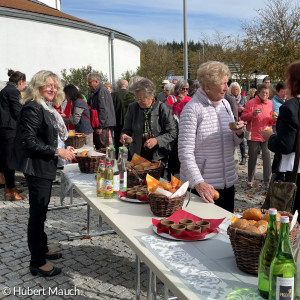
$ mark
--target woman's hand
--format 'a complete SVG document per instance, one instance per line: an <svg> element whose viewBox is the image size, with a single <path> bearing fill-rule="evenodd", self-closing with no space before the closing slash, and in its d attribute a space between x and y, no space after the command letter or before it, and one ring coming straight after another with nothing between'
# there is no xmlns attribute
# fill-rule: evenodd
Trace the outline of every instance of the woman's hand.
<svg viewBox="0 0 300 300"><path fill-rule="evenodd" d="M243 130L245 123L244 125L244 121L241 121L241 120L236 123L236 128L235 130L231 130L239 136L243 134Z"/></svg>
<svg viewBox="0 0 300 300"><path fill-rule="evenodd" d="M66 114L64 113L60 113L60 114L64 119L66 116Z"/></svg>
<svg viewBox="0 0 300 300"><path fill-rule="evenodd" d="M150 149L152 149L155 145L159 144L158 143L156 138L151 138L147 140L144 144L144 146Z"/></svg>
<svg viewBox="0 0 300 300"><path fill-rule="evenodd" d="M127 138L129 138L129 136L125 134L124 133L121 137L120 141L123 145L127 146L128 145L125 140Z"/></svg>
<svg viewBox="0 0 300 300"><path fill-rule="evenodd" d="M63 159L68 160L73 160L75 158L75 154L71 151L74 151L74 148L72 147L67 147L67 149L59 148L58 147L58 151L57 155Z"/></svg>
<svg viewBox="0 0 300 300"><path fill-rule="evenodd" d="M271 130L261 130L261 135L264 140L265 141L267 142L272 134L275 133Z"/></svg>
<svg viewBox="0 0 300 300"><path fill-rule="evenodd" d="M200 195L204 202L209 203L214 203L213 197L214 199L213 187L205 182L201 182L195 186L195 188L197 191L199 195Z"/></svg>

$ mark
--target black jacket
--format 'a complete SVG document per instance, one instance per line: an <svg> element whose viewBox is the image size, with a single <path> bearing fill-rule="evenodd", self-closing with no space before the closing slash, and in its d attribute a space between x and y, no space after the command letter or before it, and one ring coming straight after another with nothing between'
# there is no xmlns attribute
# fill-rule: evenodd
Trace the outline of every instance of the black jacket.
<svg viewBox="0 0 300 300"><path fill-rule="evenodd" d="M0 91L0 128L15 129L16 129L16 125L19 114L21 110L22 106L19 101L20 101L20 92L17 88L17 87L13 85L8 83L7 86Z"/></svg>
<svg viewBox="0 0 300 300"><path fill-rule="evenodd" d="M159 160L163 158L170 152L172 148L172 144L176 141L178 134L178 126L176 120L175 122L173 111L171 106L163 103L159 102L158 106L152 111L151 116L151 129L153 137L157 138L158 144L153 149L153 160ZM133 138L133 142L129 144L128 159L130 160L134 153L140 155L142 147L142 136L144 129L144 125L145 119L143 109L141 109L138 103L134 102L129 105L128 110L125 117L124 126L120 135L125 134Z"/></svg>
<svg viewBox="0 0 300 300"><path fill-rule="evenodd" d="M58 143L58 132L55 117L51 114L35 101L28 101L23 107L21 111L17 126L17 132L15 140L15 145L13 154L13 158L9 164L10 168L23 172L27 174L47 179L55 179L57 166L57 158L55 155Z"/></svg>
<svg viewBox="0 0 300 300"><path fill-rule="evenodd" d="M295 151L296 145L295 146L296 141L299 121L298 119L299 101L296 97L292 99L288 100L279 108L279 114L278 119L276 125L276 134L271 135L268 144L268 148L273 152L280 154L289 154Z"/></svg>
<svg viewBox="0 0 300 300"><path fill-rule="evenodd" d="M114 127L116 126L116 120L114 107L112 98L110 93L109 92L102 83L99 83L94 92L90 97L88 100L88 102L92 109L93 109L97 110L98 114L99 122L99 129Z"/></svg>

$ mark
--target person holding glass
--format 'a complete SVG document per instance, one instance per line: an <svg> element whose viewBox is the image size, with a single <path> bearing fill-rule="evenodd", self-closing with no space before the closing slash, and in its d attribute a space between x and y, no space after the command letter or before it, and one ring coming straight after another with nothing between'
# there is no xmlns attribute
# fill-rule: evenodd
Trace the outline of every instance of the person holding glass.
<svg viewBox="0 0 300 300"><path fill-rule="evenodd" d="M265 84L260 84L257 89L257 95L246 103L245 108L241 116L241 120L247 122L246 129L249 133L249 137L247 142L248 146L248 153L249 157L248 164L248 185L251 186L253 185L254 176L256 167L257 160L257 156L261 148L262 153L263 167L263 177L264 185L266 188L268 187L272 172L271 171L271 154L267 146L267 142L262 138L261 134L261 130L263 130L267 127L271 127L273 123L277 120L276 116L272 117L273 109L273 105L272 101L268 99L269 95L269 87Z"/></svg>

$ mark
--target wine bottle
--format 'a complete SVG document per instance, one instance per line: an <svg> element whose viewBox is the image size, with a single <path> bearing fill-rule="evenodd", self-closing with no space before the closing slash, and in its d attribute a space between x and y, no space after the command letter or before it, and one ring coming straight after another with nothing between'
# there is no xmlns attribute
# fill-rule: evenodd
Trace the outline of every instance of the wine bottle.
<svg viewBox="0 0 300 300"><path fill-rule="evenodd" d="M295 284L295 298L296 300L300 300L300 233L298 233L298 237L294 253L294 259L296 266L297 271L296 275Z"/></svg>
<svg viewBox="0 0 300 300"><path fill-rule="evenodd" d="M123 147L119 147L119 154L118 161L117 161L120 177L120 191L126 192L127 188L127 169L125 163L126 163L126 159L124 154Z"/></svg>
<svg viewBox="0 0 300 300"><path fill-rule="evenodd" d="M296 270L296 266L293 257L293 255L289 239L289 217L285 216L281 216L280 221L280 232L275 255L270 267L270 277L269 296L269 300L294 300L294 287Z"/></svg>
<svg viewBox="0 0 300 300"><path fill-rule="evenodd" d="M277 244L278 240L277 226L276 221L277 209L271 208L269 210L269 216L268 227L265 241L260 253L259 257L258 276L258 289L260 294L263 298L268 299L269 295L269 278L270 266L275 254Z"/></svg>
<svg viewBox="0 0 300 300"><path fill-rule="evenodd" d="M120 191L120 173L117 162L116 157L116 153L115 148L112 148L111 151L111 157L112 161L111 161L113 172L113 192L116 194L117 191Z"/></svg>

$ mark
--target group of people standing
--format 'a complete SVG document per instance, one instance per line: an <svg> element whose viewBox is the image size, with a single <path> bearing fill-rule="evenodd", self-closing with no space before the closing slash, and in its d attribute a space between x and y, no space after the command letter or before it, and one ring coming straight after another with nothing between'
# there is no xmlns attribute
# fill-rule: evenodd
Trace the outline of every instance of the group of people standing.
<svg viewBox="0 0 300 300"><path fill-rule="evenodd" d="M264 167L264 183L268 184L271 174L271 159L270 150L279 155L292 153L295 149L295 141L299 125L298 117L300 86L300 62L292 63L287 69L285 85L277 84L274 104L269 100L270 86L263 84L258 86L257 94L247 101L236 82L227 87L231 74L229 68L221 62L209 61L200 65L197 74L197 81L192 90L188 81L180 80L173 86L169 83L165 84L164 98L156 98L156 87L150 79L135 76L129 83L123 82L124 90L119 93L111 94L101 82L98 74L92 72L87 78L92 94L86 103L77 88L70 84L63 87L60 78L51 71L41 71L33 76L21 100L20 93L24 88L26 83L25 73L9 71L9 83L0 93L0 135L3 141L0 145L1 169L6 181L6 194L13 200L24 200L14 183L14 169L23 172L29 189L29 203L28 244L31 255L30 271L33 275L54 276L60 273L61 269L51 265L46 261L60 259L63 254L50 251L47 246L47 236L44 230L44 224L51 195L52 183L56 173L58 159L71 160L75 158L72 147L65 148L58 145L69 137L65 123L71 123L76 131L87 133L87 143L99 149L117 142L128 147L128 160L136 153L150 160L160 160L169 165L169 176L179 171L181 181L189 181L189 187L207 203L214 203L213 188L218 190L220 197L215 204L233 213L235 191L234 186L238 178L236 173L235 150L244 141L247 133L249 161L248 168L248 184L252 185L258 151L262 151ZM55 108L59 108L65 99L71 104L71 113L68 118ZM99 126L92 128L90 120L90 107L98 112ZM264 131L265 127L274 125L277 120L276 131ZM300 199L299 187L295 207L299 209ZM241 147L242 161L245 154L245 145ZM285 102L283 87L290 101ZM278 119L274 113L280 105ZM234 123L235 127L229 127L229 123ZM300 188L300 176L298 176L298 185Z"/></svg>

